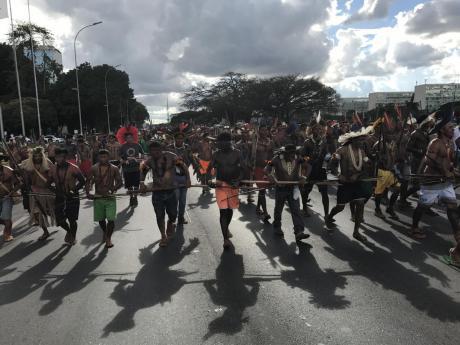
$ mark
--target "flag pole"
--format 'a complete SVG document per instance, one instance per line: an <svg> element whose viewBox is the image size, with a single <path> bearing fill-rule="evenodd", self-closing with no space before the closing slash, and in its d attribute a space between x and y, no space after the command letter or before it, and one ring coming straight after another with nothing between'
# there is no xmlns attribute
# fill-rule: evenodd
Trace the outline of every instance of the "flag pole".
<svg viewBox="0 0 460 345"><path fill-rule="evenodd" d="M27 3L28 8L29 24L29 30L30 38L31 52L33 68L33 72L35 88L36 100L37 111L38 123L39 137L43 136L42 135L41 120L40 116L39 99L37 81L35 61L35 57L33 39L32 25L31 21L30 10L30 0L28 0Z"/></svg>
<svg viewBox="0 0 460 345"><path fill-rule="evenodd" d="M4 134L4 127L3 118L2 107L0 103L0 124L1 138L2 140L6 139L4 137L5 132Z"/></svg>
<svg viewBox="0 0 460 345"><path fill-rule="evenodd" d="M18 67L16 47L16 41L14 35L14 29L13 18L11 0L9 0L9 8L11 25L12 35L12 39L13 53L15 68L16 77L18 93L19 104L22 129L22 134L24 138L26 135L24 117L22 99L20 83Z"/></svg>

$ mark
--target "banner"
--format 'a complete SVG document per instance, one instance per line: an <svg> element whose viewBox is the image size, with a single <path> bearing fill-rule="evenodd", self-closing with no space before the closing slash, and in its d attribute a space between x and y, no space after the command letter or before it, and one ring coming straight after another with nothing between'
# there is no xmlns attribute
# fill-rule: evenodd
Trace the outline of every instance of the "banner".
<svg viewBox="0 0 460 345"><path fill-rule="evenodd" d="M8 18L9 17L8 12L7 0L0 0L0 19Z"/></svg>

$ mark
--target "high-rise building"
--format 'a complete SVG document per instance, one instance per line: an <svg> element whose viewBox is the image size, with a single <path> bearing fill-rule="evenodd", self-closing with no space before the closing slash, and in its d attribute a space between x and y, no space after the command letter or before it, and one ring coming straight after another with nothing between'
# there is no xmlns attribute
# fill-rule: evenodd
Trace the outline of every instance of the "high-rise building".
<svg viewBox="0 0 460 345"><path fill-rule="evenodd" d="M384 106L390 104L401 106L406 105L406 102L408 102L412 99L413 92L407 91L401 92L374 92L369 94L369 99L368 110L372 110L377 108L380 106Z"/></svg>
<svg viewBox="0 0 460 345"><path fill-rule="evenodd" d="M415 87L415 91L414 102L419 104L419 110L425 110L430 112L435 111L441 107L444 104L457 101L460 101L460 83L451 83L449 84L427 84L419 85Z"/></svg>
<svg viewBox="0 0 460 345"><path fill-rule="evenodd" d="M50 60L62 66L62 55L59 50L52 46L34 46L35 60L35 64L38 70L42 71L45 65L46 69L46 62L44 66L45 57ZM31 59L31 52L28 48L25 51L25 56Z"/></svg>

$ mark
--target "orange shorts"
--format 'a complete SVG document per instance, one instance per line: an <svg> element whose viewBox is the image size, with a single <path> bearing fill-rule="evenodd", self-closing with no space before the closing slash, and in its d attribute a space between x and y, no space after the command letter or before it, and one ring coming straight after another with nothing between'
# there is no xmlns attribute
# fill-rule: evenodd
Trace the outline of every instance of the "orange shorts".
<svg viewBox="0 0 460 345"><path fill-rule="evenodd" d="M208 168L210 163L210 161L201 160L200 158L199 162L200 166L200 173L202 174L206 174Z"/></svg>
<svg viewBox="0 0 460 345"><path fill-rule="evenodd" d="M239 209L239 197L238 199L239 192L239 188L234 188L230 187L230 185L226 183L221 181L217 181L217 186L215 191L216 195L217 202L219 209Z"/></svg>

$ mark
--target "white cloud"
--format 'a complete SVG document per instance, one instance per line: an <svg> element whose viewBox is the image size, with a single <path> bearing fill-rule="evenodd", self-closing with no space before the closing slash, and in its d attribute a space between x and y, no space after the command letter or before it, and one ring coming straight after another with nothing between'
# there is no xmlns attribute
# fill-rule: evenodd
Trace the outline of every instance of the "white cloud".
<svg viewBox="0 0 460 345"><path fill-rule="evenodd" d="M354 14L349 18L347 22L351 23L359 21L369 20L383 18L387 16L389 11L390 6L394 0L364 0L362 7Z"/></svg>

